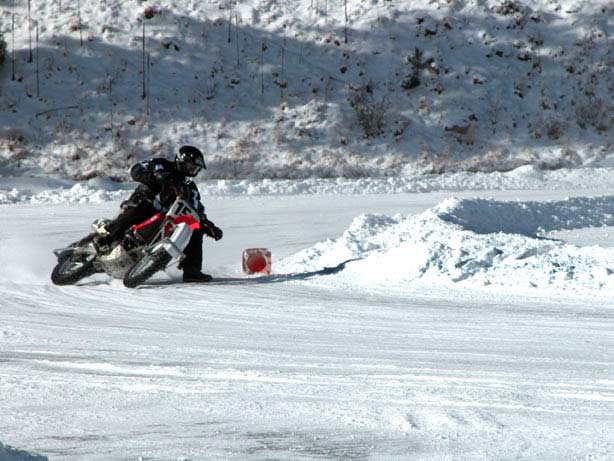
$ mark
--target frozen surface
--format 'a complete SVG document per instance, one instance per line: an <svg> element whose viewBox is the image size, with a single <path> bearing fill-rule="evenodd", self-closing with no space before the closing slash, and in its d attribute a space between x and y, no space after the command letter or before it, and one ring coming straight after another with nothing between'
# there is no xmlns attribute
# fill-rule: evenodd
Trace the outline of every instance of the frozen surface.
<svg viewBox="0 0 614 461"><path fill-rule="evenodd" d="M127 290L118 282L97 276L74 287L55 287L47 280L54 262L50 250L82 236L95 217L114 215L119 202L2 205L3 224L0 234L0 441L56 460L185 459L485 459L516 457L534 459L611 459L614 452L614 313L611 299L614 237L609 216L614 198L581 184L571 199L562 191L497 191L445 193L391 194L216 195L206 199L208 215L226 231L221 242L205 241L205 269L217 278L210 285L188 286L177 283L179 274L172 269L139 290ZM241 249L266 245L273 250L273 276L249 278L238 273ZM575 232L575 242L552 240L543 232ZM582 231L599 237L599 247L585 247ZM492 247L503 253L488 255ZM568 265L576 268L567 278Z"/></svg>
<svg viewBox="0 0 614 461"><path fill-rule="evenodd" d="M88 460L321 459L375 460L576 459L614 459L614 201L612 37L614 12L612 2L567 0L346 1L324 0L158 1L155 5L138 1L72 2L41 0L34 2L3 1L0 32L15 29L15 74L8 58L0 76L0 461ZM200 183L209 216L226 231L222 242L206 241L204 269L216 278L205 286L183 286L174 268L135 291L99 275L72 287L55 287L48 279L55 261L51 251L81 237L95 218L114 215L134 185L125 182L130 164L153 155L171 156L184 142L204 148L208 170ZM241 249L264 246L273 250L273 276L247 278L238 272ZM361 96L368 105L386 107L380 132L368 138L348 100ZM31 24L40 36L28 60ZM150 62L143 73L143 44ZM419 86L409 78L418 67Z"/></svg>

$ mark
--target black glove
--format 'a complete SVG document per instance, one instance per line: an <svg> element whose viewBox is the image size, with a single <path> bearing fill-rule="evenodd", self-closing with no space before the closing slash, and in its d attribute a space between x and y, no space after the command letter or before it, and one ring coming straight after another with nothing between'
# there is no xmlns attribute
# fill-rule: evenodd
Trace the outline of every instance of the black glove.
<svg viewBox="0 0 614 461"><path fill-rule="evenodd" d="M212 222L204 218L201 222L202 229L204 234L216 240L216 241L220 240L223 236L223 231Z"/></svg>
<svg viewBox="0 0 614 461"><path fill-rule="evenodd" d="M219 241L223 236L223 231L219 228L217 226L213 226L211 230L212 235L211 235L214 240Z"/></svg>

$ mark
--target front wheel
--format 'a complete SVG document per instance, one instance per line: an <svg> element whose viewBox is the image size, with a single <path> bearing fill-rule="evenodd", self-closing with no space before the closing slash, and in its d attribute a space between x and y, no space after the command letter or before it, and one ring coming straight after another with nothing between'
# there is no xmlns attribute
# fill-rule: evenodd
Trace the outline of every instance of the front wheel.
<svg viewBox="0 0 614 461"><path fill-rule="evenodd" d="M54 268L51 275L51 281L56 285L71 285L88 276L93 275L96 271L92 260L86 255L73 253L73 254L67 257L60 258L57 265Z"/></svg>
<svg viewBox="0 0 614 461"><path fill-rule="evenodd" d="M165 250L161 250L152 254L146 254L136 261L134 265L128 270L124 276L123 281L124 285L128 288L134 288L148 280L151 277L157 272L164 269L168 264L172 258Z"/></svg>

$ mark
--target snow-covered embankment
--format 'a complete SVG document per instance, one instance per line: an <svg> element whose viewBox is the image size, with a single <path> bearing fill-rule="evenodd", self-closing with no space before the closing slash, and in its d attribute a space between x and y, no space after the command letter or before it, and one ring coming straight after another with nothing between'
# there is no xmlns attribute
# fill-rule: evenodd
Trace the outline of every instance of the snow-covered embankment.
<svg viewBox="0 0 614 461"><path fill-rule="evenodd" d="M539 191L594 191L596 183L602 192L614 189L614 167L549 170L542 170L532 165L526 165L507 172L479 173L467 172L449 173L437 175L418 175L405 177L363 178L358 179L344 178L313 178L298 180L245 179L239 180L207 180L207 174L197 178L198 186L203 196L314 195L358 195L441 192L492 191L499 190L522 191L532 190ZM0 205L25 203L32 204L99 203L124 199L136 185L132 183L118 183L104 177L81 182L49 177L0 177Z"/></svg>
<svg viewBox="0 0 614 461"><path fill-rule="evenodd" d="M38 455L34 455L25 451L15 449L9 446L5 446L0 441L0 461L46 461L49 459L47 457Z"/></svg>
<svg viewBox="0 0 614 461"><path fill-rule="evenodd" d="M419 279L446 284L455 283L480 286L493 285L523 288L533 287L585 291L613 289L614 285L614 249L598 247L579 247L545 236L550 231L614 225L614 196L600 197L580 197L548 202L508 202L489 199L449 199L419 215L406 216L396 215L363 214L355 219L348 230L339 238L322 242L280 262L276 269L286 271L301 271L333 266L349 260L343 272L337 276L343 278L346 284L402 286Z"/></svg>

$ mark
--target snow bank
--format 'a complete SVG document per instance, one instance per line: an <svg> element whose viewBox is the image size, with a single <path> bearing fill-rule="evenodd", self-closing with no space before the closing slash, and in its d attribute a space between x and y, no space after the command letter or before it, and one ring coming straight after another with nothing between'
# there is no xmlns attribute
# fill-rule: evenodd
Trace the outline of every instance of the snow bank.
<svg viewBox="0 0 614 461"><path fill-rule="evenodd" d="M4 446L0 441L0 461L48 461L48 457L38 455L34 455L25 451L15 449L8 446Z"/></svg>
<svg viewBox="0 0 614 461"><path fill-rule="evenodd" d="M204 196L231 195L289 195L298 194L343 195L385 194L444 191L491 190L573 190L594 189L596 183L605 190L614 188L614 168L565 169L554 171L543 171L533 166L524 166L506 173L451 173L439 175L420 175L411 177L350 179L346 178L327 179L315 178L300 180L230 180L202 181L197 184ZM0 178L0 204L23 203L41 204L48 203L97 203L105 201L123 200L135 185L130 183L120 184L99 179L85 182L55 181L45 178L13 178L9 180Z"/></svg>
<svg viewBox="0 0 614 461"><path fill-rule="evenodd" d="M460 200L451 199L443 202L436 209L437 215L443 220L460 225L465 229L477 233L484 234L500 232L520 234L530 236L550 231L614 225L614 197L610 196L592 198L578 197L556 202L501 202L484 199Z"/></svg>
<svg viewBox="0 0 614 461"><path fill-rule="evenodd" d="M534 235L540 230L563 229L576 229L581 227L613 225L614 196L591 198L585 197L554 202L506 202L478 199L464 200L450 199L419 215L407 216L361 215L354 220L349 229L336 239L325 241L277 263L277 271L300 272L335 266L350 260L335 282L370 286L403 287L419 280L447 284L458 283L476 286L494 285L521 288L533 287L572 290L611 290L614 286L614 249L598 247L579 247Z"/></svg>
<svg viewBox="0 0 614 461"><path fill-rule="evenodd" d="M99 203L108 201L119 200L127 196L128 192L124 191L108 191L94 188L78 183L69 188L55 189L49 189L37 193L33 193L27 190L23 191L13 188L10 190L0 190L0 204L23 203L39 204L60 203Z"/></svg>

